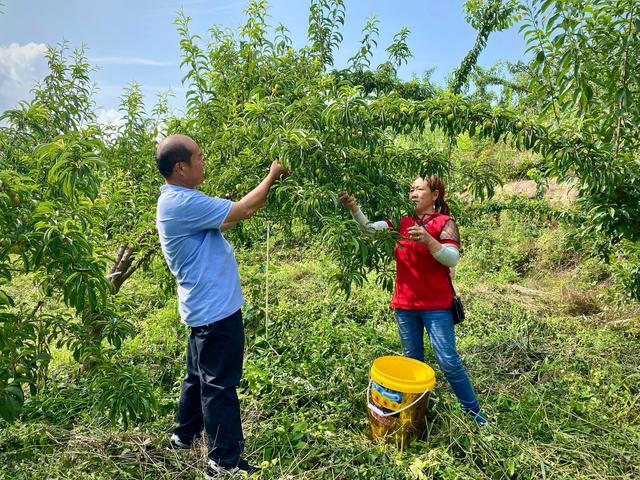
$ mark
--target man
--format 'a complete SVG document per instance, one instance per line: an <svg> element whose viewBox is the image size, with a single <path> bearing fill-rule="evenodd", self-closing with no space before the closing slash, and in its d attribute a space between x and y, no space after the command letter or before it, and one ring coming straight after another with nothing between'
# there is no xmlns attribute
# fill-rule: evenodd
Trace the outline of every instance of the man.
<svg viewBox="0 0 640 480"><path fill-rule="evenodd" d="M157 205L156 224L163 253L170 269L176 278L178 286L179 310L182 322L190 327L187 355L187 373L182 384L180 401L177 414L178 427L174 430L171 441L173 447L189 448L204 428L208 438L208 475L217 474L239 469L251 473L256 470L241 457L244 441L242 431L239 402L236 391L242 373L244 333L240 307L244 304L236 260L232 249L221 233L242 220L249 218L264 205L270 188L277 179L285 177L289 174L277 160L272 163L269 173L261 183L238 202L208 196L195 189L204 181L204 159L196 142L187 135L171 135L158 144L156 156L158 169L165 179Z"/></svg>

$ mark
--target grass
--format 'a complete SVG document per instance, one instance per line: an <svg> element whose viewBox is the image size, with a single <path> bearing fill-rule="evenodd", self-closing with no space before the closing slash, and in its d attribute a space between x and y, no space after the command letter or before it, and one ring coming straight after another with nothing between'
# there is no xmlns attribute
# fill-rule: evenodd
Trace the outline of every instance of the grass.
<svg viewBox="0 0 640 480"><path fill-rule="evenodd" d="M535 241L519 242L519 238L532 235L530 224L503 221L494 234L492 251L502 254L502 265L484 250L481 228L463 231L470 241L456 278L469 312L466 321L457 328L459 350L493 426L481 430L465 418L437 368L438 382L426 434L403 452L369 440L365 398L370 363L379 355L401 352L388 295L371 283L355 291L349 301L331 291L328 279L332 264L319 248L294 257L283 249L272 249L269 322L265 329L264 300L264 249L237 252L247 304L244 309L247 334L245 372L240 390L248 459L263 466L259 479L532 479L631 479L640 478L640 333L637 305L623 307L606 302L607 275L590 284L580 267L595 269L572 258L569 269L552 260L560 257L543 226L533 233ZM151 273L125 286L137 294L136 336L122 346L121 359L146 371L154 385L158 402L153 418L127 429L109 423L105 413L96 409L88 382L76 377L68 360L58 358L48 390L30 399L21 420L0 429L0 479L167 479L200 478L207 451L203 442L190 451L168 451L165 447L175 411L183 369L186 330L178 323L175 300L163 301ZM426 362L436 365L430 351Z"/></svg>

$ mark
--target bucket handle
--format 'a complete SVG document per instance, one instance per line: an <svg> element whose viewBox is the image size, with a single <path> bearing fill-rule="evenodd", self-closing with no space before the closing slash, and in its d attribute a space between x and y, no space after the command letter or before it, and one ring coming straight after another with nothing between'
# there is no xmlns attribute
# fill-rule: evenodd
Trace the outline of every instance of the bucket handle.
<svg viewBox="0 0 640 480"><path fill-rule="evenodd" d="M367 390L367 400L368 408L378 415L384 417L388 417L399 413L413 406L419 402L430 390L428 388L415 400L410 404L398 410L385 413L378 407L371 402L370 397L370 391L373 381L371 378Z"/></svg>

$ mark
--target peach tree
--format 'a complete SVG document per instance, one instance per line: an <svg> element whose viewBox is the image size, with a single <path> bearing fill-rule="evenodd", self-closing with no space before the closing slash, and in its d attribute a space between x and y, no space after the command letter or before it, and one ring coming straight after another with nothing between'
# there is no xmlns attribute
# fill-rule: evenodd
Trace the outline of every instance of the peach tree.
<svg viewBox="0 0 640 480"><path fill-rule="evenodd" d="M638 22L634 2L467 1L469 20L478 31L478 39L453 76L447 89L425 80L402 81L397 70L410 59L407 28L398 32L386 50L389 59L373 68L373 54L378 45L379 22L373 16L364 25L361 45L343 69L333 65L346 15L343 0L311 0L307 46L294 48L286 26L269 27L266 1L250 1L244 25L236 32L213 26L206 40L191 31L187 15L177 17L186 92L186 115L169 119L166 98L147 115L139 86L130 85L122 97L123 124L109 131L96 123L89 66L81 50L69 61L62 48L48 50L50 72L35 90L35 99L3 114L0 129L0 353L0 416L9 420L19 413L27 386L34 394L46 381L52 347L68 348L91 384L97 405L125 423L152 412L153 397L148 380L134 366L118 364L118 348L135 330L121 285L158 253L153 225L155 199L161 180L155 171L153 153L157 136L165 131L191 134L205 151L207 166L206 193L237 199L258 183L275 157L290 167L293 175L276 186L262 215L229 233L239 241L263 240L266 222L284 232L284 236L302 244L309 236L322 240L336 260L335 283L346 292L372 274L387 289L392 285L392 253L396 240L392 232L364 236L337 201L340 189L353 193L371 218L397 218L410 210L405 189L414 176L436 173L448 179L455 209L462 200L455 195L464 191L481 200L490 197L501 179L481 165L452 163L451 153L461 133L488 142L505 142L540 155L543 174L576 179L579 192L579 211L569 220L584 224L586 234L636 243L640 233L638 139ZM524 68L529 84L520 86L518 101L497 104L469 90L470 80L479 78L476 62L491 32L505 28L516 18L523 19L525 36L535 57ZM24 278L36 285L36 295L21 295L14 283Z"/></svg>
<svg viewBox="0 0 640 480"><path fill-rule="evenodd" d="M357 226L347 218L335 199L337 192L344 189L354 194L372 218L397 218L408 210L405 188L414 176L437 173L449 179L456 192L468 191L480 199L490 196L500 179L487 170L453 166L449 155L458 135L465 134L494 142L508 142L518 149L536 151L544 160L546 172L564 178L575 175L586 206L593 214L589 224L614 236L636 237L640 231L632 216L638 206L637 166L623 150L612 148L589 130L567 123L549 124L544 116L534 116L515 104L507 108L461 93L490 32L507 27L525 8L518 2L468 2L469 14L478 30L478 42L456 71L452 85L446 90L421 81L403 82L397 77L397 69L410 58L406 29L398 33L387 50L389 59L374 69L369 68L377 41L378 23L371 18L364 27L362 45L345 69L335 69L332 58L342 39L340 31L345 19L344 2L337 0L311 1L307 46L295 50L283 24L273 29L267 24L267 5L263 0L249 3L246 23L236 32L213 26L206 41L190 31L189 17L182 15L177 19L187 90L187 116L170 127L193 135L206 151L209 176L206 189L211 193L237 198L254 186L274 157L290 166L293 174L275 190L266 213L268 220L287 230L293 221L305 225L308 231L321 236L337 260L336 280L347 293L352 282L361 283L369 272L375 272L380 283L388 288L392 277L389 267L394 240L392 233L369 237L358 234ZM444 144L433 141L431 131L446 139ZM257 222L253 222L255 232L263 231ZM541 61L537 54L532 69Z"/></svg>
<svg viewBox="0 0 640 480"><path fill-rule="evenodd" d="M108 153L122 143L121 138L113 148L96 122L91 97L90 67L82 50L76 50L71 58L66 57L66 45L47 51L50 72L34 90L35 98L2 115L3 125L0 129L0 226L2 233L0 255L0 417L9 420L18 415L24 401L24 386L35 396L48 380L48 367L53 347L67 349L78 363L78 370L88 377L97 403L125 422L150 412L152 398L147 380L137 370L117 363L117 352L124 339L133 333L133 326L127 317L125 305L114 295L119 287L107 273L112 260L110 242L104 241L110 230L107 220L118 213L122 225L127 217L113 207L121 199L115 195L105 201L104 194L115 189L118 177L126 176L110 158ZM29 296L11 284L21 278L24 285L32 284L34 293ZM131 142L136 135L124 132ZM129 386L124 392L119 389L125 384ZM143 150L137 144L134 151Z"/></svg>

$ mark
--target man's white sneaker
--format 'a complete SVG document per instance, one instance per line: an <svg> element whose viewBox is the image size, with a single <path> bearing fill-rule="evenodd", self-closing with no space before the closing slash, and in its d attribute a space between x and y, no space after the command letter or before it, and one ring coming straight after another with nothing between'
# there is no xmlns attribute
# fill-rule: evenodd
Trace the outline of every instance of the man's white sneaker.
<svg viewBox="0 0 640 480"><path fill-rule="evenodd" d="M211 479L218 478L228 475L232 475L240 473L243 473L248 476L260 470L258 468L251 465L244 459L240 459L236 465L230 466L223 466L210 459L209 459L207 468L205 474L205 478Z"/></svg>
<svg viewBox="0 0 640 480"><path fill-rule="evenodd" d="M172 434L170 438L170 447L173 449L190 449L193 443L193 442L188 443L184 441L176 434Z"/></svg>

